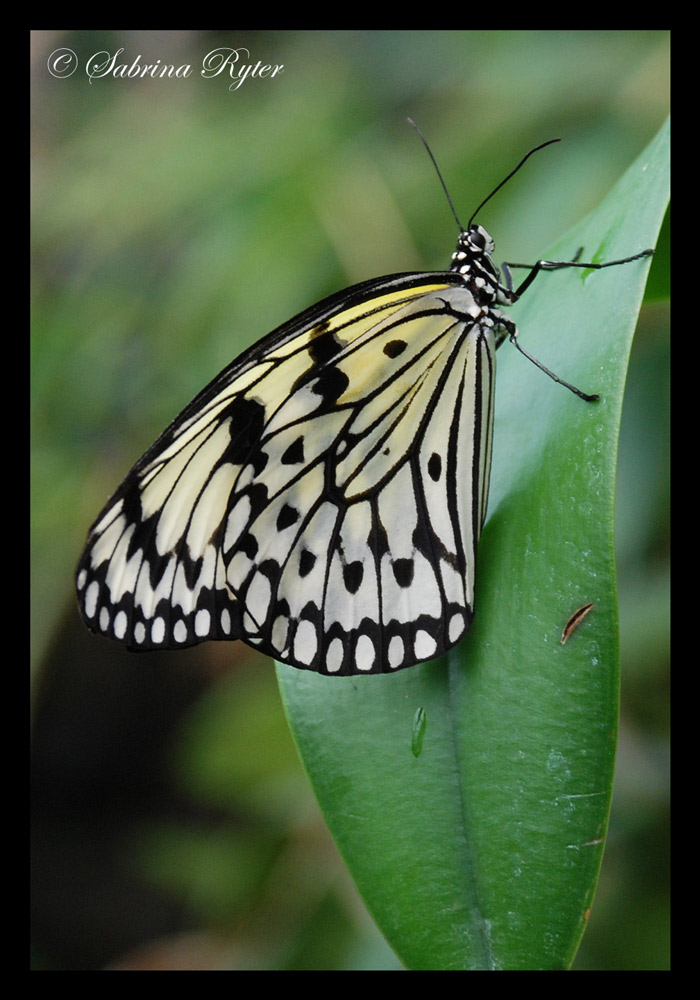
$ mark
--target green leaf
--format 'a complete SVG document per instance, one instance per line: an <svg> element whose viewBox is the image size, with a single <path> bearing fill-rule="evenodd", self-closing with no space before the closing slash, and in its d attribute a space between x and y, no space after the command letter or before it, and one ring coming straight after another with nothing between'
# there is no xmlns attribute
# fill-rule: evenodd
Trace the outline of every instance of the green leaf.
<svg viewBox="0 0 700 1000"><path fill-rule="evenodd" d="M513 312L523 345L557 374L602 398L589 404L553 383L507 344L499 351L494 455L489 516L480 544L475 623L468 637L445 658L388 676L328 679L278 664L279 683L294 737L334 838L372 914L405 965L412 969L562 969L570 966L584 928L601 861L611 795L618 712L618 658L613 526L616 451L627 359L650 262L644 259L602 271L571 269L540 275ZM664 128L597 209L546 255L552 259L569 259L582 244L582 258L597 262L620 258L654 245L668 199L668 128ZM561 632L573 612L590 601L595 605L564 645Z"/></svg>

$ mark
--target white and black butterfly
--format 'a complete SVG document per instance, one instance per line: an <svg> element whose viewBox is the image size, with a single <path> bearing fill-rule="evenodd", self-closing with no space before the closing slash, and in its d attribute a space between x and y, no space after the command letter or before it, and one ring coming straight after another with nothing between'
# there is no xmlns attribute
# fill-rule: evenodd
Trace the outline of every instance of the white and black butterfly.
<svg viewBox="0 0 700 1000"><path fill-rule="evenodd" d="M387 673L435 657L455 645L473 621L476 546L486 513L491 455L496 348L508 337L522 352L514 323L495 307L514 303L542 269L611 267L648 255L649 250L607 264L539 261L515 291L505 264L505 284L491 259L494 241L473 219L461 231L449 270L392 275L369 280L332 295L270 333L230 364L181 413L132 469L93 525L77 569L77 592L82 615L89 629L139 649L179 648L210 639L241 639L278 660L323 674ZM595 399L558 378L537 362L550 376L587 400ZM535 150L531 150L502 183L508 180Z"/></svg>

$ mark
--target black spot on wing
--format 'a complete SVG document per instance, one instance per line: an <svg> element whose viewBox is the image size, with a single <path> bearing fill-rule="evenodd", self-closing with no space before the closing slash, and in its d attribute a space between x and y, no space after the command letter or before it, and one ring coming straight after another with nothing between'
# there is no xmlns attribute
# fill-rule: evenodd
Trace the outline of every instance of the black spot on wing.
<svg viewBox="0 0 700 1000"><path fill-rule="evenodd" d="M349 593L354 594L358 591L361 585L364 574L364 568L362 562L355 561L348 564L343 567L343 578L345 586Z"/></svg>
<svg viewBox="0 0 700 1000"><path fill-rule="evenodd" d="M303 436L299 436L285 451L281 457L281 463L287 465L300 464L304 462L304 440Z"/></svg>
<svg viewBox="0 0 700 1000"><path fill-rule="evenodd" d="M317 558L309 549L303 549L300 554L299 561L299 574L302 578L308 575L312 570Z"/></svg>
<svg viewBox="0 0 700 1000"><path fill-rule="evenodd" d="M386 343L383 350L386 355L392 359L398 357L406 349L407 345L406 341L399 339L395 339Z"/></svg>
<svg viewBox="0 0 700 1000"><path fill-rule="evenodd" d="M340 343L336 340L334 335L325 328L325 324L319 324L314 336L309 345L308 349L311 360L316 364L320 366L328 362L342 350L344 345Z"/></svg>
<svg viewBox="0 0 700 1000"><path fill-rule="evenodd" d="M392 562L393 573L397 583L401 587L409 587L413 581L414 573L414 561L410 558L398 558Z"/></svg>
<svg viewBox="0 0 700 1000"><path fill-rule="evenodd" d="M299 518L299 511L290 505L285 503L282 507L278 515L276 523L276 527L278 531L281 531L297 522Z"/></svg>
<svg viewBox="0 0 700 1000"><path fill-rule="evenodd" d="M322 370L318 375L312 385L313 392L323 398L323 405L330 408L336 401L346 390L349 384L349 377L337 367L331 366Z"/></svg>
<svg viewBox="0 0 700 1000"><path fill-rule="evenodd" d="M433 452L428 462L428 473L433 481L437 482L440 478L442 469L442 461L441 457L438 453Z"/></svg>
<svg viewBox="0 0 700 1000"><path fill-rule="evenodd" d="M221 414L220 419L230 418L230 427L231 441L221 461L241 465L245 464L249 457L253 448L258 444L262 435L265 421L265 407L257 400L243 396L237 396Z"/></svg>

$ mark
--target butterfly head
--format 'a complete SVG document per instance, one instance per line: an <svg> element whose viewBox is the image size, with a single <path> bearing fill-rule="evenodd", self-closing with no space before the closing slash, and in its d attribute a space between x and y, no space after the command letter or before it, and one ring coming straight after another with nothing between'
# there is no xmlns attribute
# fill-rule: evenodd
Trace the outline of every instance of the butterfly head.
<svg viewBox="0 0 700 1000"><path fill-rule="evenodd" d="M484 267L485 261L491 263L489 255L494 251L495 245L491 236L482 226L475 224L460 233L456 249L452 256L451 270L455 270L462 274L470 274L475 268L480 269ZM493 273L492 266L487 269Z"/></svg>
<svg viewBox="0 0 700 1000"><path fill-rule="evenodd" d="M487 230L478 224L473 224L468 231L460 233L460 243L464 242L475 253L480 253L491 254L495 248L494 242Z"/></svg>

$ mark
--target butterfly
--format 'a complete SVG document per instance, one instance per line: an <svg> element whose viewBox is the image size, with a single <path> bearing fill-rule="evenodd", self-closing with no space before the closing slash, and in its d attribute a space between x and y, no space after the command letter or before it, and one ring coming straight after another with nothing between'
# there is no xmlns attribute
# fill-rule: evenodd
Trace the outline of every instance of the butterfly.
<svg viewBox="0 0 700 1000"><path fill-rule="evenodd" d="M476 546L486 516L491 458L496 349L507 339L555 380L589 402L595 399L554 375L518 344L516 324L496 307L514 304L541 271L569 267L602 268L635 260L652 252L602 264L540 260L534 265L503 265L503 278L493 262L494 240L473 217L541 145L530 151L478 207L466 228L460 223L435 159L416 126L432 160L461 233L448 271L396 274L364 281L320 301L246 350L203 389L138 461L92 525L76 574L79 609L89 629L138 649L182 648L208 639L239 639L283 662L330 676L390 672L436 657L456 644L473 624ZM529 273L515 290L509 267L528 267Z"/></svg>

